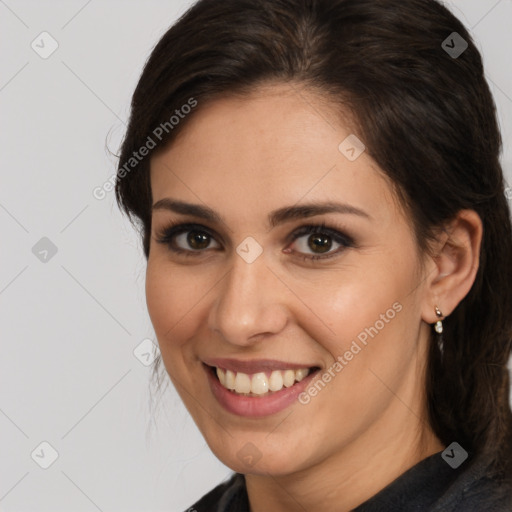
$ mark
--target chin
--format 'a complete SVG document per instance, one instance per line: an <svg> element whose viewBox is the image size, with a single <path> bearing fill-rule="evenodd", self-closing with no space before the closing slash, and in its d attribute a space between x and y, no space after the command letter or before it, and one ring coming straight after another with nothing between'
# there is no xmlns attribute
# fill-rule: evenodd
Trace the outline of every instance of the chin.
<svg viewBox="0 0 512 512"><path fill-rule="evenodd" d="M235 433L230 440L216 445L208 443L215 456L225 465L237 473L270 476L284 476L298 471L306 465L305 452L301 447L300 454L300 460L297 459L298 451L294 446L287 447L280 443L278 447L266 440L269 434L265 432L258 435L246 434L237 436Z"/></svg>

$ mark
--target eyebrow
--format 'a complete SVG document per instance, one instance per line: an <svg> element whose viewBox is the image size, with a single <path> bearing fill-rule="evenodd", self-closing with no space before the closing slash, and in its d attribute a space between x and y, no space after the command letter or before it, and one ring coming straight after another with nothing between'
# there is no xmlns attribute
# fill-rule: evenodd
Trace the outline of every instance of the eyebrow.
<svg viewBox="0 0 512 512"><path fill-rule="evenodd" d="M289 206L277 209L269 213L268 218L268 222L271 228L288 221L330 213L336 213L356 215L367 219L371 219L370 215L362 210L349 204L332 202L323 202L321 203L309 203L298 206ZM193 216L213 222L223 223L222 219L215 211L208 207L202 205L189 203L168 198L163 198L155 203L152 207L152 211L159 210L168 210L178 213Z"/></svg>

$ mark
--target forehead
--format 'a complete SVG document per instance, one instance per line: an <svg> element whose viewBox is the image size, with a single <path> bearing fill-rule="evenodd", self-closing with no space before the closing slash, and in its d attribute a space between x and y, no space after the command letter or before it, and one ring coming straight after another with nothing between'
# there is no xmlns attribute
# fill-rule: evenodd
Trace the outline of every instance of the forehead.
<svg viewBox="0 0 512 512"><path fill-rule="evenodd" d="M392 215L396 206L390 183L366 151L351 162L340 149L340 144L353 134L354 129L349 116L340 114L340 109L315 93L285 85L259 89L247 97L226 97L199 106L177 139L151 159L151 182L154 202L169 195L193 202L205 201L232 213L261 208L269 210L301 201L305 202L323 200L346 202L366 209L370 215Z"/></svg>

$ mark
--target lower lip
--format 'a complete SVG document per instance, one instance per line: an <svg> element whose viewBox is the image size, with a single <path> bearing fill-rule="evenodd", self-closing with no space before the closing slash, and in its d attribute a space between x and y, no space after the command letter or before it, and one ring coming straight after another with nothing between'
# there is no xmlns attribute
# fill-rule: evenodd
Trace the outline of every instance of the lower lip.
<svg viewBox="0 0 512 512"><path fill-rule="evenodd" d="M313 378L317 373L317 371L311 373L301 381L288 388L259 397L249 397L235 394L221 385L219 381L213 374L210 367L204 365L213 394L219 403L229 412L239 416L250 417L261 417L271 415L279 412L285 409L297 400L298 395L304 391Z"/></svg>

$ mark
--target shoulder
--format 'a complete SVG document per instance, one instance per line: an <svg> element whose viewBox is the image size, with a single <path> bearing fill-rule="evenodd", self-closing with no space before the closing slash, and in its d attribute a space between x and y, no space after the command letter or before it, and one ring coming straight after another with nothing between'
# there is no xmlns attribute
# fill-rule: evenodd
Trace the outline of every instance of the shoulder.
<svg viewBox="0 0 512 512"><path fill-rule="evenodd" d="M489 475L487 464L482 460L477 459L468 470L461 474L449 487L436 503L433 512L512 512L512 481L501 482L493 478Z"/></svg>
<svg viewBox="0 0 512 512"><path fill-rule="evenodd" d="M245 483L245 477L241 474L235 473L226 481L217 486L205 495L197 502L192 506L188 508L185 512L249 512L248 501Z"/></svg>

